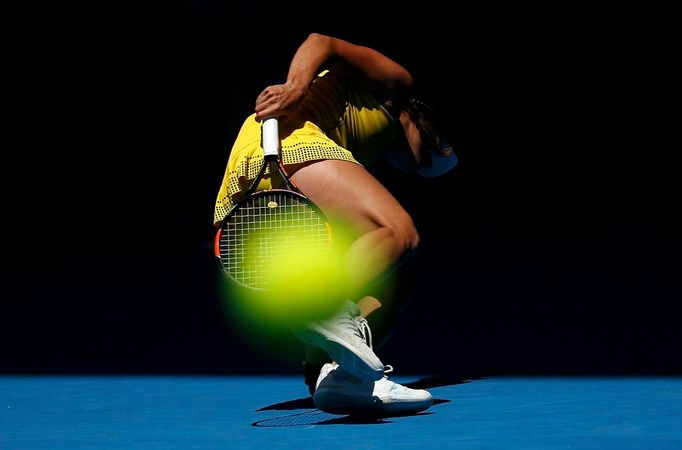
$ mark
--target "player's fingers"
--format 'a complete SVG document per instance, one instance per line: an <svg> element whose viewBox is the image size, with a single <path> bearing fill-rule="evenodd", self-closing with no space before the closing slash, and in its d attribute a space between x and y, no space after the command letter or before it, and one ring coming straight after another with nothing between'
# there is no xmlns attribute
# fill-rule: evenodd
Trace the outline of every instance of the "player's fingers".
<svg viewBox="0 0 682 450"><path fill-rule="evenodd" d="M265 103L256 108L256 117L260 120L270 117L275 116L278 109L275 105L267 104Z"/></svg>
<svg viewBox="0 0 682 450"><path fill-rule="evenodd" d="M274 103L273 97L271 93L266 93L257 99L255 106L255 112L260 115L262 112L264 110L272 107Z"/></svg>
<svg viewBox="0 0 682 450"><path fill-rule="evenodd" d="M267 96L263 96L265 97L258 98L255 103L255 107L257 108L260 107L264 107L262 106L268 103L268 102L271 98Z"/></svg>
<svg viewBox="0 0 682 450"><path fill-rule="evenodd" d="M259 94L256 100L257 102L265 98L270 95L271 95L271 90L269 86L268 86Z"/></svg>
<svg viewBox="0 0 682 450"><path fill-rule="evenodd" d="M256 100L256 108L261 107L263 107L263 105L268 105L273 102L276 98L276 94L272 91L264 91Z"/></svg>

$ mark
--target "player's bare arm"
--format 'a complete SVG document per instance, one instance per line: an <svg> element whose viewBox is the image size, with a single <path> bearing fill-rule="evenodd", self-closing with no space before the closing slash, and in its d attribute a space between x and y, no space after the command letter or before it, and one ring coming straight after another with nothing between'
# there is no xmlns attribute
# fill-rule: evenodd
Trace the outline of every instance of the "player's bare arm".
<svg viewBox="0 0 682 450"><path fill-rule="evenodd" d="M296 106L306 94L315 76L324 65L333 65L336 72L353 79L384 98L400 98L412 84L412 76L404 67L374 49L350 43L341 39L313 33L302 44L297 50L292 60L286 82L282 84L270 86L264 89L256 100L255 111L259 119L285 115L287 111Z"/></svg>

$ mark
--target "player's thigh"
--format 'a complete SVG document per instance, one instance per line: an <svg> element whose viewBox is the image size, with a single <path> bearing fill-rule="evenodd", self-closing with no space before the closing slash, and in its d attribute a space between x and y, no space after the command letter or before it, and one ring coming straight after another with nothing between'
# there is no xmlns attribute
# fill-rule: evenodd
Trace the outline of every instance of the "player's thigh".
<svg viewBox="0 0 682 450"><path fill-rule="evenodd" d="M329 217L332 222L340 222L351 227L356 233L363 234L380 227L388 227L404 235L416 237L416 231L409 215L391 193L363 167L351 162L339 160L321 160L306 165L296 171L292 178L302 192L320 207Z"/></svg>

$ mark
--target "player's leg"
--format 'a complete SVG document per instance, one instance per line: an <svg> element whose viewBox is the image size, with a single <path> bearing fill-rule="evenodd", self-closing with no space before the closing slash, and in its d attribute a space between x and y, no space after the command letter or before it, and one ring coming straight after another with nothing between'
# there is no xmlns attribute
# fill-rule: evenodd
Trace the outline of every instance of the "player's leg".
<svg viewBox="0 0 682 450"><path fill-rule="evenodd" d="M419 238L411 218L394 197L370 174L363 167L344 161L325 160L309 164L295 173L294 180L301 190L327 214L333 226L350 226L351 234L348 244L346 270L349 277L357 281L356 286L366 289L377 286L376 281L396 266L400 258L417 246ZM407 389L392 382L380 373L378 377L363 377L366 373L344 363L332 354L341 367L327 364L317 380L318 390L313 397L320 408L331 411L340 411L346 408L376 408L380 411L390 411L394 408L404 408L403 411L418 411L431 405L431 396L425 391ZM358 320L361 315L372 316L382 309L381 301L374 295L361 295L357 307L348 316L362 326ZM358 347L364 347L357 353L372 353L364 338L359 344L353 343L347 346L353 352ZM350 329L346 335L360 335ZM365 356L361 355L358 361L362 361ZM367 365L373 368L371 360ZM357 294L364 292L359 288Z"/></svg>
<svg viewBox="0 0 682 450"><path fill-rule="evenodd" d="M413 294L412 265L416 260L411 259L395 269L389 277L383 279L381 283L373 286L367 291L368 295L358 302L363 316L368 320L372 333L373 347L375 351L381 348L383 344L387 341L399 322Z"/></svg>
<svg viewBox="0 0 682 450"><path fill-rule="evenodd" d="M362 289L375 281L393 267L407 253L416 248L419 241L419 236L410 216L384 186L361 166L347 161L331 160L323 160L308 164L296 171L292 178L302 191L326 213L333 227L342 228L350 235L346 257L346 275L358 289L357 295L362 295Z"/></svg>
<svg viewBox="0 0 682 450"><path fill-rule="evenodd" d="M302 191L323 210L336 230L343 229L348 240L346 267L347 277L355 282L356 291L348 294L356 302L370 292L361 289L368 287L395 265L400 258L416 247L419 238L411 218L389 191L361 166L347 161L325 160L309 163L297 169L292 178ZM363 374L378 380L382 375L381 363L368 348L358 342L360 348L354 347L360 358L357 375L362 375L363 365L371 368ZM324 358L314 357L315 352L308 351L306 370L308 384L314 378L315 369L325 362ZM362 316L366 315L377 306L367 305L361 300L359 304ZM298 336L311 345L325 344L308 339L316 336ZM325 349L328 353L336 351L346 352L342 346L335 349ZM351 370L355 368L346 366Z"/></svg>
<svg viewBox="0 0 682 450"><path fill-rule="evenodd" d="M402 262L408 261L406 257L417 245L419 238L411 218L389 191L361 166L346 161L326 160L307 164L295 172L292 178L306 195L310 197L329 216L331 223L351 230L347 263L350 276L353 280L362 279L363 288L353 298L360 308L361 316L369 319L378 344L384 341L398 313L403 307L411 292L409 264L398 265L397 261L402 257Z"/></svg>

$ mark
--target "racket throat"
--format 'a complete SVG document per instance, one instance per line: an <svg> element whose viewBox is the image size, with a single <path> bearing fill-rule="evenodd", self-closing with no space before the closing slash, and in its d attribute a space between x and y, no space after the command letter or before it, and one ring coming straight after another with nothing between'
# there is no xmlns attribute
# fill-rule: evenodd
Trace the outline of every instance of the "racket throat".
<svg viewBox="0 0 682 450"><path fill-rule="evenodd" d="M259 172L255 178L254 178L249 187L245 192L244 197L248 196L256 192L258 186L260 182L263 178L265 174L269 171L271 178L273 174L278 160L277 155L265 155L264 160Z"/></svg>

